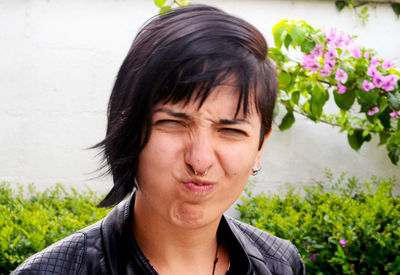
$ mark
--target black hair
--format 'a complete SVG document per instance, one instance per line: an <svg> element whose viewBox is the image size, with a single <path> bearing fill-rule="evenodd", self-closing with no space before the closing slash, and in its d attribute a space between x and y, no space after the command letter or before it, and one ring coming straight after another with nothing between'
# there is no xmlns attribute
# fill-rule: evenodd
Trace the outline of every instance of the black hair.
<svg viewBox="0 0 400 275"><path fill-rule="evenodd" d="M230 15L216 8L204 5L193 5L174 9L153 18L141 28L120 68L109 100L107 133L105 139L93 147L102 149L106 166L112 174L114 182L113 188L99 204L98 207L112 206L124 199L136 186L135 179L140 153L148 141L151 131L152 107L159 103L174 103L183 102L187 103L193 99L199 103L199 109L214 87L233 81L239 94L236 116L241 109L246 116L250 110L250 102L254 102L262 120L260 139L260 149L265 134L270 131L277 90L277 83L275 70L267 58L268 46L262 35L254 26L239 18Z"/></svg>

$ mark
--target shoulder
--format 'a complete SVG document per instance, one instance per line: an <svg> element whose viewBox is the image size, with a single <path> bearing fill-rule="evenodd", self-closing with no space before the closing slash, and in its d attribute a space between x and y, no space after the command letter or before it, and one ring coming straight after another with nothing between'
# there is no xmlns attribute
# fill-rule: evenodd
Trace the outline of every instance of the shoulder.
<svg viewBox="0 0 400 275"><path fill-rule="evenodd" d="M275 274L301 274L305 274L305 268L304 263L297 249L290 241L282 239L262 230L229 217L225 217L232 230L236 231L236 234L240 234L240 239L244 248L248 253L250 257L257 258L261 257L264 262L271 271L276 271ZM290 273L286 271L282 273L282 270L291 270Z"/></svg>
<svg viewBox="0 0 400 275"><path fill-rule="evenodd" d="M41 251L33 255L27 259L15 270L11 274L19 275L28 274L80 274L84 266L85 261L87 261L87 250L88 246L94 246L96 242L95 240L100 236L100 227L99 222L91 226L72 234L65 238L53 244Z"/></svg>

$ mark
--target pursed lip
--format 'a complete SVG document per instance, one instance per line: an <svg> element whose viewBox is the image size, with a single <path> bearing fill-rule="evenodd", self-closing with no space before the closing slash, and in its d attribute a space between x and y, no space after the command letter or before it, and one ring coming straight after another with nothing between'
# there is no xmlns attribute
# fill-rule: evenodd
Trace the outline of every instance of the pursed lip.
<svg viewBox="0 0 400 275"><path fill-rule="evenodd" d="M209 191L213 189L215 185L215 183L214 182L199 180L200 179L191 178L193 179L189 179L185 180L182 182L185 187L191 191L200 193L204 193Z"/></svg>

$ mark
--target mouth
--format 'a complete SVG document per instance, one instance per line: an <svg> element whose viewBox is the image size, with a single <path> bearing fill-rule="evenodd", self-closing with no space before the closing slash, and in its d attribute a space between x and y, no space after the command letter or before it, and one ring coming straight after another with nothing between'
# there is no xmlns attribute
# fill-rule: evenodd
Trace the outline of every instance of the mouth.
<svg viewBox="0 0 400 275"><path fill-rule="evenodd" d="M183 181L183 185L189 190L193 192L200 193L205 193L210 191L214 188L215 184L215 183L204 181L199 180L195 179L190 179Z"/></svg>

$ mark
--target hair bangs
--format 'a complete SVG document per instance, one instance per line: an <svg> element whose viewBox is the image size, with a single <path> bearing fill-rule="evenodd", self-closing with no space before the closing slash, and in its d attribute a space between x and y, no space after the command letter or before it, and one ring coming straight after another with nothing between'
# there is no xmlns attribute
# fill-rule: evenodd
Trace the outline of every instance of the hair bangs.
<svg viewBox="0 0 400 275"><path fill-rule="evenodd" d="M222 86L231 86L236 88L239 95L239 99L235 115L236 117L242 110L244 117L251 111L250 104L254 104L257 112L261 112L258 106L258 96L263 93L257 92L261 76L260 68L263 64L255 60L254 56L240 48L230 55L206 54L203 56L192 57L186 62L179 63L178 69L172 68L169 74L165 75L163 84L159 85L159 89L155 93L152 105L172 103L173 104L182 103L186 105L192 102L197 103L199 109L213 91L215 87Z"/></svg>

